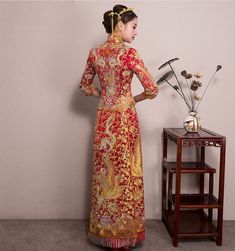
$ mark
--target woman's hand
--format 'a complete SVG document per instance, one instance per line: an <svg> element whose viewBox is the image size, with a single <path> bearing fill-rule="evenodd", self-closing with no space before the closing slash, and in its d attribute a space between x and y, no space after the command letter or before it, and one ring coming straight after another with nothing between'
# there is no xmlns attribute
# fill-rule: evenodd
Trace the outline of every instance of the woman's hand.
<svg viewBox="0 0 235 251"><path fill-rule="evenodd" d="M156 97L157 95L158 94L148 95L147 95L145 91L140 94L135 96L134 95L134 99L135 103L142 101L146 99L152 99Z"/></svg>
<svg viewBox="0 0 235 251"><path fill-rule="evenodd" d="M92 95L98 98L102 97L101 96L101 91L97 89L93 90L93 91Z"/></svg>

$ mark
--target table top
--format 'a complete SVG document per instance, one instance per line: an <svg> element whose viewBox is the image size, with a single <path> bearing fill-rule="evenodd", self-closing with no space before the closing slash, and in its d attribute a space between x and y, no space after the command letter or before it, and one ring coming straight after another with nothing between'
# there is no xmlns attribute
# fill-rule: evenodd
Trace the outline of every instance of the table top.
<svg viewBox="0 0 235 251"><path fill-rule="evenodd" d="M163 128L164 132L164 136L168 139L176 143L177 144L181 142L183 147L184 146L213 146L218 147L225 146L226 142L226 137L207 129L203 128L198 132L196 133L188 132L183 128Z"/></svg>
<svg viewBox="0 0 235 251"><path fill-rule="evenodd" d="M225 139L225 137L219 134L207 129L203 128L199 131L196 133L188 132L183 128L164 128L164 132L170 135L175 138L190 139Z"/></svg>

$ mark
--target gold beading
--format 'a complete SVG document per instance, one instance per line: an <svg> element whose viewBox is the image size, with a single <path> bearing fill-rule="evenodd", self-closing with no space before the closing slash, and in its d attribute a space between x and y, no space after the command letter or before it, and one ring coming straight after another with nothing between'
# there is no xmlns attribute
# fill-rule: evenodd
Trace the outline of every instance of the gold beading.
<svg viewBox="0 0 235 251"><path fill-rule="evenodd" d="M116 15L118 16L118 22L121 21L121 15L126 12L131 11L133 12L133 8L125 8L119 13L111 11L112 12L108 15L111 16L112 16L111 22L112 24L112 34L114 30L113 23L113 16Z"/></svg>

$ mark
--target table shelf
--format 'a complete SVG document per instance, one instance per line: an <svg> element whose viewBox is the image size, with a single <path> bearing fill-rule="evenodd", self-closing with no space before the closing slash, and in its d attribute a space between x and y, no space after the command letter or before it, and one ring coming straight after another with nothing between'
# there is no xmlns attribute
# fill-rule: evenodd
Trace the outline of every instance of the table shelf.
<svg viewBox="0 0 235 251"><path fill-rule="evenodd" d="M216 173L216 169L212 167L205 163L195 162L183 162L181 168L181 172L184 173ZM163 167L165 167L168 171L172 173L176 173L177 163L175 162L163 162Z"/></svg>
<svg viewBox="0 0 235 251"><path fill-rule="evenodd" d="M218 202L218 200L214 195L206 194L200 195L202 194L180 194L180 203L179 207L182 208L219 208L220 206ZM175 207L175 194L171 194L173 195L169 195L169 199L172 204L173 207Z"/></svg>
<svg viewBox="0 0 235 251"><path fill-rule="evenodd" d="M183 209L180 213L179 221L180 219L179 231L177 235L178 238L192 238L211 237L218 237L219 235L215 225L213 223L202 210L187 210L183 211ZM168 231L172 234L174 230L174 216L175 212L173 211L170 212L167 211L163 212L163 220L167 225L168 227Z"/></svg>
<svg viewBox="0 0 235 251"><path fill-rule="evenodd" d="M170 233L172 240L173 246L177 247L179 239L190 238L199 238L214 237L217 245L222 245L223 212L224 190L225 160L226 139L225 137L210 130L202 128L198 133L188 133L184 128L163 128L163 150L162 173L162 219ZM199 180L198 193L181 193L181 181L183 178L182 174L198 176ZM205 162L205 147L209 148L214 147L220 148L219 165L219 170ZM189 147L195 149L197 158L195 161L185 162L182 159L184 149ZM176 147L176 161L168 161L167 157L168 153L168 142L172 142ZM214 175L218 172L218 191L215 197L214 190ZM213 210L217 210L217 218L213 221ZM208 186L208 192L205 192L205 182ZM172 181L175 175L175 182ZM207 183L204 181L208 179Z"/></svg>

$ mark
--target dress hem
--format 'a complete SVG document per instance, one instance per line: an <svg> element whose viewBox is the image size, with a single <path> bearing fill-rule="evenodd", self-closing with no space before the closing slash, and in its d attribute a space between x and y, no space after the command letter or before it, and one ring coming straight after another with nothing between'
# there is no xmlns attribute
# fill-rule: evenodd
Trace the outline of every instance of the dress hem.
<svg viewBox="0 0 235 251"><path fill-rule="evenodd" d="M143 242L145 238L145 232L143 231L138 233L137 232L137 236L133 238L110 238L100 237L96 236L90 232L88 234L88 239L95 244L98 245L111 248L131 247L133 247L138 243Z"/></svg>

